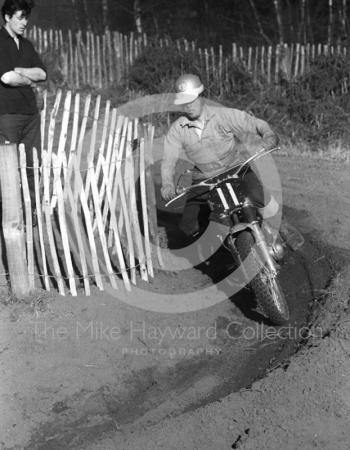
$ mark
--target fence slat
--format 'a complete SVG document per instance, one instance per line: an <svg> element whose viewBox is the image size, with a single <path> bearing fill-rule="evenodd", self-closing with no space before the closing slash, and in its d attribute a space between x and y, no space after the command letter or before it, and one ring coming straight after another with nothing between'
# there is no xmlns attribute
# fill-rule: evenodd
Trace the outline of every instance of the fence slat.
<svg viewBox="0 0 350 450"><path fill-rule="evenodd" d="M114 236L114 243L119 263L119 268L126 288L129 292L131 290L129 277L128 276L125 262L121 244L117 221L116 217L115 212L111 207L110 209L111 213L111 217L110 221ZM105 161L102 154L100 154L99 159L101 159L101 165L103 173L105 180L107 201L111 204L112 200L112 194L111 187L110 183L108 179L108 173Z"/></svg>
<svg viewBox="0 0 350 450"><path fill-rule="evenodd" d="M71 188L70 182L68 182L66 177L63 196L68 199L70 210L68 215L71 219L73 223L73 227L75 235L74 238L71 234L71 242L77 242L78 246L78 255L81 266L81 270L83 278L85 293L88 297L90 294L90 288L86 258L86 255L84 247L83 238L84 233L82 229L80 224L82 221L78 211L78 207ZM76 158L75 153L69 161L68 172L74 170L74 158Z"/></svg>
<svg viewBox="0 0 350 450"><path fill-rule="evenodd" d="M90 171L90 179L92 195L93 200L94 204L94 210L96 217L99 237L101 244L109 279L112 287L118 290L118 286L116 278L113 272L113 270L108 252L107 243L103 225L102 218L101 207L98 193L97 184L93 167L92 167Z"/></svg>
<svg viewBox="0 0 350 450"><path fill-rule="evenodd" d="M63 195L63 191L61 183L60 174L60 168L58 164L58 159L54 153L52 156L52 161L54 177L54 183L56 190L57 199L58 205L58 216L60 229L60 233L61 237L66 265L69 284L70 290L72 295L76 296L77 294L73 268L70 251L68 234L65 216L65 211Z"/></svg>
<svg viewBox="0 0 350 450"><path fill-rule="evenodd" d="M124 35L116 31L104 30L103 34L96 34L89 30L84 34L84 40L80 30L73 36L70 30L66 32L68 36L63 36L62 30L44 30L34 27L28 32L37 45L40 54L43 51L54 51L58 53L63 75L71 88L78 88L81 84L100 89L106 86L112 87L116 81L120 81L123 76L128 84L127 76L135 60L148 45L157 45L161 48L169 46L169 39L165 37L154 41L148 40L146 34L139 36L132 32L128 35ZM243 66L252 76L255 81L259 80L258 72L265 73L267 82L276 84L277 74L276 70L277 64L275 57L280 50L280 44L270 45L265 52L264 46L256 47L255 59L260 52L260 69L258 69L258 61L254 59L254 48L239 45L235 42L232 43L232 49L228 54L223 54L222 45L218 46L219 57L216 58L214 46L204 50L204 56L201 48L196 47L195 41L189 42L185 38L174 41L179 52L191 52L191 58L201 70L205 63L205 72L208 86L211 80L217 83L220 92L223 85L224 66L226 58L235 63L239 60ZM346 47L339 44L335 45L318 45L306 43L305 48L305 56L304 67L308 68L309 61L314 59L315 55L340 54L346 51ZM298 65L293 63L293 70L298 66L297 72L302 74L302 62L299 57ZM291 48L296 46L290 43Z"/></svg>
<svg viewBox="0 0 350 450"><path fill-rule="evenodd" d="M50 284L47 267L45 246L44 243L43 224L42 207L40 197L39 172L39 163L38 158L37 151L34 147L33 152L34 179L35 189L36 209L39 238L40 247L41 253L41 259L44 278L44 283L46 291L50 291Z"/></svg>
<svg viewBox="0 0 350 450"><path fill-rule="evenodd" d="M134 166L132 152L132 122L129 122L128 126L126 148L126 162L125 173L126 185L128 185L129 201L129 209L130 207L132 221L131 222L134 239L136 244L137 256L139 262L141 278L143 280L148 281L148 277L145 262L145 256L143 247L141 234L138 215L136 201L135 187Z"/></svg>
<svg viewBox="0 0 350 450"><path fill-rule="evenodd" d="M153 143L155 127L149 124L148 126L144 126L145 146L145 172L147 196L147 206L148 212L150 233L152 240L156 247L157 251L157 257L160 267L164 266L163 260L162 260L160 244L157 223L157 206L155 190L154 184L153 169Z"/></svg>
<svg viewBox="0 0 350 450"><path fill-rule="evenodd" d="M43 173L44 192L43 203L43 209L44 213L49 244L51 257L52 258L53 268L58 286L59 293L64 296L65 294L64 283L61 272L57 253L55 243L51 219L52 209L50 203L50 181L51 159L49 156L48 152L44 151L43 150L42 155L43 167L42 165Z"/></svg>
<svg viewBox="0 0 350 450"><path fill-rule="evenodd" d="M74 197L79 196L80 201L84 216L84 223L85 225L89 243L91 256L91 261L94 273L96 284L101 291L104 290L99 265L96 246L95 242L90 213L87 201L85 194L84 186L80 171L78 164L78 159L76 155L72 155L72 163L74 170L75 184Z"/></svg>
<svg viewBox="0 0 350 450"><path fill-rule="evenodd" d="M144 241L146 256L148 274L152 277L154 277L152 258L151 251L149 231L149 223L147 207L147 196L145 174L145 153L144 138L141 138L140 143L140 181L141 199L141 203L143 223L143 229Z"/></svg>

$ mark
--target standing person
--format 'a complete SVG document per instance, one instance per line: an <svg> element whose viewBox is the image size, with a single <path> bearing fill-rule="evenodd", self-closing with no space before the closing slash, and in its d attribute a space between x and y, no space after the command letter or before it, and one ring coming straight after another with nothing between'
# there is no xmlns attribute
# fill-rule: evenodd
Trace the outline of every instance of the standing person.
<svg viewBox="0 0 350 450"><path fill-rule="evenodd" d="M205 88L198 76L191 74L184 74L177 79L175 85L176 94L174 104L183 106L184 114L172 124L165 138L164 145L164 153L161 168L162 185L161 194L164 199L169 201L176 195L174 180L176 163L182 150L193 164L195 168L193 175L194 182L213 176L231 168L240 161L239 144L247 133L261 139L263 148L269 149L278 145L279 139L266 122L238 109L217 106L209 104L201 95ZM188 238L197 236L201 230L200 218L204 215L205 222L209 217L209 210L204 197L194 192L187 197L181 221L179 226ZM243 177L245 188L251 199L259 208L261 215L265 218L274 216L278 212L279 206L273 196L264 190L259 180L253 171L249 170ZM204 200L202 207L199 200Z"/></svg>
<svg viewBox="0 0 350 450"><path fill-rule="evenodd" d="M30 41L23 37L34 2L30 0L5 0L1 10L4 24L0 31L0 143L8 142L17 144L24 143L26 152L28 181L31 195L33 209L35 204L34 177L33 168L33 146L37 149L40 158L41 139L40 132L40 117L36 101L35 91L37 83L46 80L46 70L39 56Z"/></svg>

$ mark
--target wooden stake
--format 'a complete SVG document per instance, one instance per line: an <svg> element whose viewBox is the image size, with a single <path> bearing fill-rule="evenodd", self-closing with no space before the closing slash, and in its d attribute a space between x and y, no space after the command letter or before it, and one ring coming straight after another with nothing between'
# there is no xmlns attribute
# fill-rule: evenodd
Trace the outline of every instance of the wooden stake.
<svg viewBox="0 0 350 450"><path fill-rule="evenodd" d="M296 53L295 62L294 71L293 75L295 80L298 76L299 72L299 68L300 50L300 45L298 42L296 45Z"/></svg>
<svg viewBox="0 0 350 450"><path fill-rule="evenodd" d="M101 48L100 35L96 36L96 50L97 70L97 85L99 89L102 89L103 85L102 80L102 67L101 52Z"/></svg>
<svg viewBox="0 0 350 450"><path fill-rule="evenodd" d="M11 289L16 298L24 298L28 296L31 290L28 275L28 270L26 256L23 217L21 202L20 183L18 169L19 165L18 163L17 148L15 144L5 144L0 146L0 182L2 198L2 226L6 249L7 261L11 285Z"/></svg>
<svg viewBox="0 0 350 450"><path fill-rule="evenodd" d="M27 176L26 159L24 144L20 144L19 147L20 162L21 174L22 190L24 202L25 210L26 235L27 253L27 261L28 273L29 285L30 289L35 289L34 272L34 259L33 238L32 215L32 208L28 182Z"/></svg>
<svg viewBox="0 0 350 450"><path fill-rule="evenodd" d="M95 54L96 56L95 49L95 41L94 34L92 33L90 33L91 43L91 67L92 71L91 80L91 84L92 86L96 86L96 63Z"/></svg>
<svg viewBox="0 0 350 450"><path fill-rule="evenodd" d="M269 46L268 49L268 54L267 71L267 81L269 85L271 82L271 64L272 50L272 46Z"/></svg>
<svg viewBox="0 0 350 450"><path fill-rule="evenodd" d="M74 56L72 38L72 32L69 28L68 33L68 83L71 85L75 84L74 83L73 71L74 69Z"/></svg>
<svg viewBox="0 0 350 450"><path fill-rule="evenodd" d="M86 53L87 71L86 69L87 77L87 85L91 85L91 60L90 41L90 33L88 30L86 33Z"/></svg>
<svg viewBox="0 0 350 450"><path fill-rule="evenodd" d="M276 85L278 84L279 80L280 59L280 44L277 44L275 50L275 72L274 81Z"/></svg>
<svg viewBox="0 0 350 450"><path fill-rule="evenodd" d="M305 71L305 49L304 45L301 45L301 61L300 74L301 76L304 75Z"/></svg>

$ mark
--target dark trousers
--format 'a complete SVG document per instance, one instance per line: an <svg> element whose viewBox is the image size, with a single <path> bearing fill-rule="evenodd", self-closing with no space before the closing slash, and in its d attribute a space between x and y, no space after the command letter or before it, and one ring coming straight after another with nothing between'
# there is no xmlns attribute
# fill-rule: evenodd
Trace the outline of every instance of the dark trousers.
<svg viewBox="0 0 350 450"><path fill-rule="evenodd" d="M179 227L187 236L191 236L197 232L203 229L207 226L209 221L210 209L207 202L208 194L208 188L204 187L195 189L187 194L186 201ZM260 181L254 172L250 169L242 176L243 188L253 203L259 208L263 207L270 201L271 195L266 191L264 189Z"/></svg>
<svg viewBox="0 0 350 450"><path fill-rule="evenodd" d="M27 173L28 181L33 208L35 205L35 191L34 182L33 159L33 146L37 149L38 156L40 165L41 151L41 141L40 118L39 114L28 115L20 114L4 114L0 116L0 144L4 144L7 141L18 145L23 143L25 147L26 157Z"/></svg>

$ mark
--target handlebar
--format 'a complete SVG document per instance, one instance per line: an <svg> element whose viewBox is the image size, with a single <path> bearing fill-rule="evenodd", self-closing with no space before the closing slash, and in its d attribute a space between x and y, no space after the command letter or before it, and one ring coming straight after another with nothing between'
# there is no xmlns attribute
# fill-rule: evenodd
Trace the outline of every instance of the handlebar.
<svg viewBox="0 0 350 450"><path fill-rule="evenodd" d="M208 187L209 191L223 180L218 180L214 182L213 181L209 182L215 178L219 177L223 174L229 170L233 170L235 167L231 169L225 169L225 171L201 181L199 183L193 184L187 188L185 188L183 192L176 196L165 204L165 207L169 206L170 204L179 199L191 190L198 187ZM268 149L262 148L257 152L242 163L236 166L237 170L232 174L230 174L230 178L238 178L241 171L244 168L253 161L265 156L275 151L280 150L280 147L275 147Z"/></svg>

